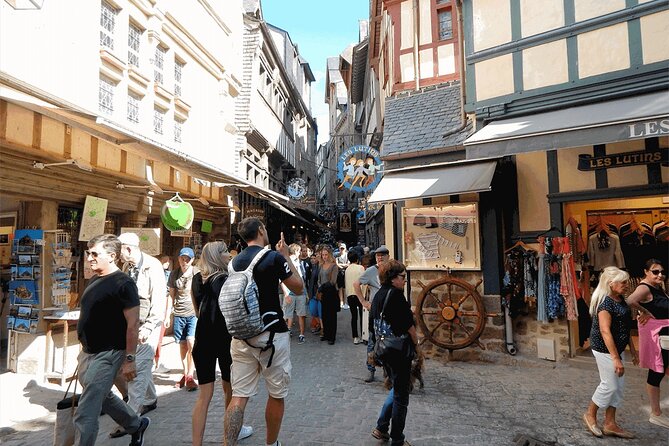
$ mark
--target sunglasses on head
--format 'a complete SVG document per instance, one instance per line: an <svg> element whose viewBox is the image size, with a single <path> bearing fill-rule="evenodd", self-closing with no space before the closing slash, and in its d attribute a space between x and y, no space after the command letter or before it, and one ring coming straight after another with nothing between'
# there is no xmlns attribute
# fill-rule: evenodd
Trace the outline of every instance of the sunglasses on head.
<svg viewBox="0 0 669 446"><path fill-rule="evenodd" d="M651 273L656 276L660 275L661 274L665 275L665 271L664 270L654 269L656 270L651 270Z"/></svg>

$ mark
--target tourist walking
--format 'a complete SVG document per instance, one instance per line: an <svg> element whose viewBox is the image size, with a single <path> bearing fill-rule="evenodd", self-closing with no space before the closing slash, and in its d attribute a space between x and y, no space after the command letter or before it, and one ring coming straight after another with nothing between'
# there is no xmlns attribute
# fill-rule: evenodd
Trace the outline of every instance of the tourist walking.
<svg viewBox="0 0 669 446"><path fill-rule="evenodd" d="M669 296L660 288L667 278L667 273L660 261L656 259L649 259L644 266L644 277L636 289L627 299L631 308L639 312L638 321L640 365L648 370L646 387L651 410L649 422L669 429L669 417L662 412L660 404L660 384L664 377L669 371L669 350L662 348L660 341L660 336L669 336Z"/></svg>
<svg viewBox="0 0 669 446"><path fill-rule="evenodd" d="M337 312L341 309L338 297L337 281L338 269L333 257L332 251L329 247L324 245L321 249L322 264L319 272L318 283L318 295L321 303L323 332L321 339L327 341L329 345L334 345L336 340L337 324Z"/></svg>
<svg viewBox="0 0 669 446"><path fill-rule="evenodd" d="M376 426L371 433L374 438L386 441L391 440L391 446L409 445L404 436L404 430L409 401L410 372L412 359L417 343L417 336L413 314L411 307L403 292L406 282L406 269L403 264L395 260L389 260L380 266L379 275L381 285L372 302L371 317L374 322L374 329L377 336L391 334L405 339L405 349L390 352L383 358L383 366L386 373L390 378L392 387L382 407Z"/></svg>
<svg viewBox="0 0 669 446"><path fill-rule="evenodd" d="M219 366L221 376L225 407L228 407L232 398L230 371L232 360L230 352L231 338L218 304L220 291L226 279L230 254L225 243L221 241L207 243L204 247L198 264L199 272L195 274L192 285L198 322L196 327L193 351L193 358L199 383L199 395L192 412L192 446L201 446L203 441L209 405L213 395L216 375L216 362ZM242 426L237 439L246 438L254 432L251 426Z"/></svg>
<svg viewBox="0 0 669 446"><path fill-rule="evenodd" d="M180 250L178 260L180 265L171 273L168 283L173 306L173 332L175 340L179 345L183 371L182 379L177 383L177 387L186 387L189 391L196 390L198 386L193 376L194 372L194 366L192 355L197 319L193 305L192 292L192 279L198 269L192 264L195 256L192 248L185 247Z"/></svg>
<svg viewBox="0 0 669 446"><path fill-rule="evenodd" d="M624 295L627 291L629 274L615 267L605 267L600 276L598 285L593 293L590 304L590 314L592 318L592 326L590 336L590 345L599 370L600 382L593 395L583 419L589 431L598 438L604 435L632 439L634 434L621 428L616 421L616 413L623 401L624 379L623 353L629 344L634 364L638 364L638 358L630 334L632 320L630 309L625 301ZM601 429L597 422L597 412L600 408L605 409L605 419Z"/></svg>
<svg viewBox="0 0 669 446"><path fill-rule="evenodd" d="M283 318L278 292L279 283L285 284L289 290L296 294L303 293L303 283L289 258L288 248L281 232L281 238L276 246L276 251L269 251L258 261L253 270L253 277L258 289L258 299L261 315L273 313L274 320L263 319L265 327L269 325L269 329L254 337L244 340L232 338L231 353L233 363L231 378L233 397L225 412L224 427L224 444L228 446L237 444L238 437L242 427L245 409L249 398L257 394L260 377L264 379L268 393L265 413L266 425L266 444L280 446L278 439L283 417L285 401L288 391L292 367L290 357L290 340L287 327ZM246 218L239 223L238 230L239 234L248 246L230 262L235 271L244 271L251 263L259 252L270 243L264 224L258 218ZM270 344L273 341L273 348L262 349Z"/></svg>
<svg viewBox="0 0 669 446"><path fill-rule="evenodd" d="M359 264L359 259L358 254L354 251L350 251L348 255L349 261L350 263L345 272L345 292L350 310L351 314L351 326L353 342L356 345L361 343L360 333L362 332L362 317L363 309L361 301L358 298L355 293L354 282L358 281L364 271L364 267Z"/></svg>
<svg viewBox="0 0 669 446"><path fill-rule="evenodd" d="M89 282L80 300L81 311L77 327L77 333L82 349L78 357L78 376L83 388L74 417L75 433L75 443L80 446L91 446L95 444L99 428L99 416L102 410L107 414L127 432L133 435L129 446L143 446L144 434L151 421L148 417L139 417L135 411L111 391L114 380L119 370L130 383L137 375L135 364L139 331L140 302L137 287L129 276L120 271L116 263L120 257L121 243L115 235L105 234L92 238L88 243L87 259L91 269L96 275Z"/></svg>
<svg viewBox="0 0 669 446"><path fill-rule="evenodd" d="M123 233L118 238L121 243L121 258L124 263L122 269L137 285L140 302L140 309L137 351L135 360L137 375L133 381L126 382L122 374L117 375L115 382L121 393L127 396L127 403L139 416L157 408L157 395L152 373L153 364L157 348L160 341L167 303L166 282L163 266L158 259L142 251L139 246L139 236L134 233ZM119 426L109 434L112 439L128 434Z"/></svg>

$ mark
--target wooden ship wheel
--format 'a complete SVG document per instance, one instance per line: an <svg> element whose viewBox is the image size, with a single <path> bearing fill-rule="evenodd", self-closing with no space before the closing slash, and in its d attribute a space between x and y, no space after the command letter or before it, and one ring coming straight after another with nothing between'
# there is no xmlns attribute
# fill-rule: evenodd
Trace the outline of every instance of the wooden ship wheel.
<svg viewBox="0 0 669 446"><path fill-rule="evenodd" d="M474 286L463 280L452 277L448 272L444 277L424 284L418 280L417 284L423 288L417 300L415 310L417 321L426 339L436 345L451 351L464 348L474 343L478 345L481 349L485 349L479 338L485 327L486 317L498 315L496 313L486 314L482 298L477 289L483 281L480 279Z"/></svg>

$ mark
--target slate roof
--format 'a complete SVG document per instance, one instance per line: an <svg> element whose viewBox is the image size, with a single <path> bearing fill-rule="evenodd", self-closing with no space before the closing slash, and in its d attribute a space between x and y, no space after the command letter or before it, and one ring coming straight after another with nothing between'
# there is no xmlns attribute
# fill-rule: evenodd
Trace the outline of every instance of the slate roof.
<svg viewBox="0 0 669 446"><path fill-rule="evenodd" d="M456 82L431 88L427 87L423 91L406 93L387 99L384 124L383 150L382 157L411 152L412 153L428 150L432 152L442 148L444 153L463 149L463 142L472 132L472 123L468 122L464 129L459 130L462 124L461 117L460 82Z"/></svg>

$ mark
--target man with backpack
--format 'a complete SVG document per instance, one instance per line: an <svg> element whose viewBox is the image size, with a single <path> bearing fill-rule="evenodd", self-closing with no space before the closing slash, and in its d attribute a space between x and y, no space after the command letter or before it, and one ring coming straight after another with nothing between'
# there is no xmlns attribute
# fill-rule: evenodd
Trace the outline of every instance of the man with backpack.
<svg viewBox="0 0 669 446"><path fill-rule="evenodd" d="M233 364L231 374L232 400L226 409L224 423L224 445L235 445L242 426L245 408L249 398L257 393L260 376L264 378L268 393L265 415L267 424L266 444L280 446L278 439L284 411L284 400L287 395L291 371L289 331L284 320L278 293L278 284L282 283L293 293L300 295L303 291L303 282L293 263L287 260L289 252L282 233L275 252L265 248L269 243L267 231L263 223L258 218L246 218L238 224L238 233L248 246L230 262L228 279L221 290L219 306L232 336L231 353ZM260 328L250 327L255 325L256 314L260 315ZM249 281L242 277L249 269L253 273Z"/></svg>

